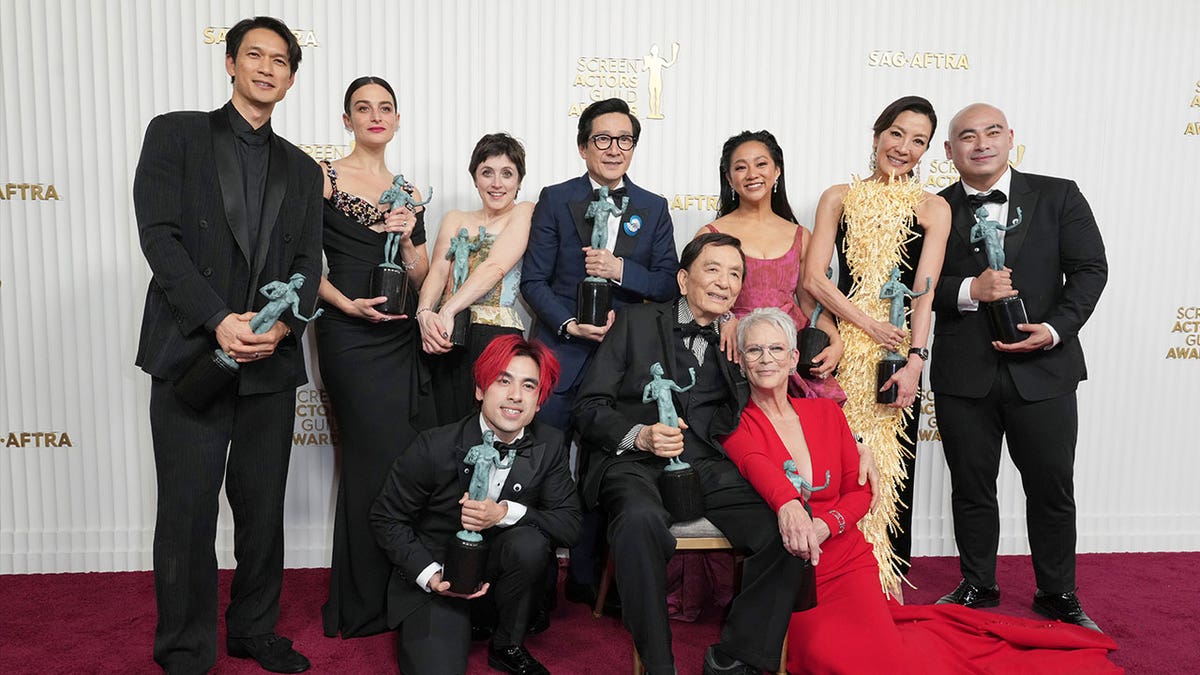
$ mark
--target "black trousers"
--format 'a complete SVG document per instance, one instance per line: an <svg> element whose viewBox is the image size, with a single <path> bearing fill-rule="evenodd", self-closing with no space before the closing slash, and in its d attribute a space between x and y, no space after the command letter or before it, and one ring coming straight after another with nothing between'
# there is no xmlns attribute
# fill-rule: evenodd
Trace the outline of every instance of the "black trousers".
<svg viewBox="0 0 1200 675"><path fill-rule="evenodd" d="M1026 498L1026 519L1037 588L1051 594L1075 590L1076 523L1073 490L1073 466L1078 427L1076 393L1033 402L1022 399L1015 389L1007 368L1002 365L987 396L976 399L937 393L935 401L938 423L952 483L952 512L962 574L967 581L980 586L994 585L999 532L999 515L996 485L1003 437L1007 438L1009 453L1020 474Z"/></svg>
<svg viewBox="0 0 1200 675"><path fill-rule="evenodd" d="M743 565L743 583L731 606L720 640L721 651L753 666L774 672L778 667L781 648L801 578L804 562L783 549L776 516L727 458L721 457L692 461L703 483L706 517L721 530L735 547L749 551ZM669 531L670 518L663 506L656 480L666 460L648 459L615 464L605 474L600 491L600 502L610 517L608 535L623 605L623 620L649 673L672 672L671 636L666 603L666 567L677 543Z"/></svg>
<svg viewBox="0 0 1200 675"><path fill-rule="evenodd" d="M552 553L548 539L538 529L518 525L497 532L491 539L486 574L491 585L486 596L493 596L498 625L491 641L498 647L518 646L522 644L528 627L535 599L540 596L542 580ZM431 594L430 600L404 618L397 630L399 668L404 675L461 675L466 672L470 641L472 604L480 602Z"/></svg>
<svg viewBox="0 0 1200 675"><path fill-rule="evenodd" d="M295 405L295 390L239 397L231 389L203 412L195 411L177 397L169 381L154 378L151 386L150 415L158 489L157 512L153 551L155 590L158 615L154 644L154 659L167 671L204 672L216 661L218 582L215 542L220 492L223 481L234 519L235 570L225 619L229 637L250 637L273 633L278 616L283 567L283 520L284 492L291 450Z"/></svg>

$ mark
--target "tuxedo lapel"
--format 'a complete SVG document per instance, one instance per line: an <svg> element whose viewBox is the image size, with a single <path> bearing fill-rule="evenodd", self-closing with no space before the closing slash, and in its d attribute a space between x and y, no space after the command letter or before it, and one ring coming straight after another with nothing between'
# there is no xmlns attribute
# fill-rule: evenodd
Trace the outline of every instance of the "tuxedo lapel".
<svg viewBox="0 0 1200 675"><path fill-rule="evenodd" d="M613 251L614 256L624 258L632 255L637 243L637 237L642 227L647 221L647 214L635 202L633 193L640 190L625 176L624 184L630 199L627 207L621 216Z"/></svg>
<svg viewBox="0 0 1200 675"><path fill-rule="evenodd" d="M259 276L265 264L271 245L271 238L286 191L288 180L288 158L281 140L272 133L267 181L266 183L257 248L253 261L253 270L250 287L252 294L260 282Z"/></svg>
<svg viewBox="0 0 1200 675"><path fill-rule="evenodd" d="M585 216L589 204L592 200L591 182L586 174L576 180L571 186L572 198L568 200L568 209L581 242L585 246L590 246L592 231L592 224Z"/></svg>
<svg viewBox="0 0 1200 675"><path fill-rule="evenodd" d="M209 113L215 164L227 221L228 225L240 251L247 262L251 261L242 174L236 153L234 135L228 119L228 114L223 107Z"/></svg>
<svg viewBox="0 0 1200 675"><path fill-rule="evenodd" d="M674 302L664 305L657 318L659 336L665 357L664 370L664 377L679 382L683 381L677 377L678 368L676 356L676 338L674 327L677 322L677 308ZM639 377L648 377L649 373L639 374ZM678 302L685 302L683 298Z"/></svg>
<svg viewBox="0 0 1200 675"><path fill-rule="evenodd" d="M1009 201L1008 220L1004 225L1009 227L1020 215L1021 223L1004 234L1005 265L1012 268L1027 235L1033 224L1032 220L1039 196L1037 192L1031 189L1023 175L1010 168L1011 174L1010 190L1012 194Z"/></svg>
<svg viewBox="0 0 1200 675"><path fill-rule="evenodd" d="M459 481L459 489L460 493L468 492L469 485L471 480L474 467L463 462L470 447L482 443L482 433L479 427L478 416L472 415L462 422L462 428L458 436L458 442L454 455L454 460Z"/></svg>
<svg viewBox="0 0 1200 675"><path fill-rule="evenodd" d="M952 228L956 235L960 237L967 250L971 250L975 246L971 241L970 231L975 223L975 219L967 200L961 181L954 184L947 200L952 209Z"/></svg>
<svg viewBox="0 0 1200 675"><path fill-rule="evenodd" d="M523 492L532 484L539 473L546 453L546 445L535 438L533 444L515 457L506 481L501 491L500 500L506 499L522 503ZM526 426L525 433L530 435L531 429Z"/></svg>

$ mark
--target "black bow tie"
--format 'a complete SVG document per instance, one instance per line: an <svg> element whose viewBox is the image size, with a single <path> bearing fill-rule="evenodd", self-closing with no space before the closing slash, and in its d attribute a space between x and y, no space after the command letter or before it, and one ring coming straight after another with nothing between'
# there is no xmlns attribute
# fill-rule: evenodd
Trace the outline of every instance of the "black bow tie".
<svg viewBox="0 0 1200 675"><path fill-rule="evenodd" d="M972 210L977 209L985 204L990 203L1003 204L1007 202L1007 198L1003 191L997 190L993 190L986 193L978 193L967 196L967 200Z"/></svg>
<svg viewBox="0 0 1200 675"><path fill-rule="evenodd" d="M515 452L519 456L529 457L533 441L531 435L527 433L512 443L507 443L497 440L494 443L494 447L500 452L502 457L506 457L509 451Z"/></svg>
<svg viewBox="0 0 1200 675"><path fill-rule="evenodd" d="M685 339L693 337L701 337L710 344L715 345L719 344L719 335L714 322L704 326L699 325L695 320L686 323L677 325L678 330L680 331Z"/></svg>
<svg viewBox="0 0 1200 675"><path fill-rule="evenodd" d="M614 204L620 205L620 201L622 198L627 196L627 191L625 187L618 188L609 190L608 197L613 200ZM594 201L600 198L600 189L598 188L593 190L592 197Z"/></svg>

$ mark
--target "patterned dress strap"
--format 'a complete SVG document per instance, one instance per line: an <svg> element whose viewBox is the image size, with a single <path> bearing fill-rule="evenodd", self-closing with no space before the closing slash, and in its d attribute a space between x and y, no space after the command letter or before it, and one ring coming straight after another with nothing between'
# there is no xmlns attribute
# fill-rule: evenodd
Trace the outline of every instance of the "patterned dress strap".
<svg viewBox="0 0 1200 675"><path fill-rule="evenodd" d="M337 193L337 173L328 159L322 159L321 162L326 168L326 172L330 180L332 191Z"/></svg>

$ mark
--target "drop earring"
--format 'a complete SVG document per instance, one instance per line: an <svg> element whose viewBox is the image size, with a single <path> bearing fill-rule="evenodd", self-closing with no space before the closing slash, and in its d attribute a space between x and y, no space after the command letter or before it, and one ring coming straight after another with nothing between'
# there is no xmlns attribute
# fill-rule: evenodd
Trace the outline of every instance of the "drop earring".
<svg viewBox="0 0 1200 675"><path fill-rule="evenodd" d="M877 171L878 167L877 163L876 152L874 148L873 148L870 154L869 163L868 163L870 171L873 173Z"/></svg>

